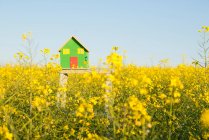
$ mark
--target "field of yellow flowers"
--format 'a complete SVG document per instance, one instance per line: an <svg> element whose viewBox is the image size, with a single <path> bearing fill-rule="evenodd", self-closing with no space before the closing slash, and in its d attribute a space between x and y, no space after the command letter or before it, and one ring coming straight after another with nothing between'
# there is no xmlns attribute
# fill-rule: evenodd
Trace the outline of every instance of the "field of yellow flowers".
<svg viewBox="0 0 209 140"><path fill-rule="evenodd" d="M70 139L93 140L113 140L117 139L132 140L148 140L169 139L167 140L183 139L196 140L209 139L209 69L205 60L205 67L202 67L197 60L194 65L186 65L182 64L175 67L166 66L167 60L163 60L160 65L149 67L141 67L133 65L123 65L123 58L117 53L118 47L113 47L113 51L107 58L105 64L105 68L93 68L89 71L85 73L72 73L68 74L68 81L64 84L60 84L60 77L61 67L56 63L60 55L52 55L49 62L47 62L50 50L46 48L41 51L44 61L44 65L34 65L31 45L31 33L27 33L22 36L23 41L26 41L26 47L28 55L22 52L15 54L17 63L12 65L8 64L0 67L0 139L4 140L35 139ZM209 32L209 27L203 26L203 33Z"/></svg>
<svg viewBox="0 0 209 140"><path fill-rule="evenodd" d="M107 57L107 61L109 72L105 74L93 69L91 72L82 74L69 74L66 86L61 87L59 84L59 73L61 69L59 65L53 63L49 63L43 66L20 64L0 66L0 139L61 139L87 139L85 140L127 139L209 139L209 105L209 69L192 66L180 65L176 67L163 67L159 66L147 67L140 67L132 65L122 66L122 57L114 52ZM59 93L66 93L65 103L65 107L60 106L57 95ZM20 59L24 59L24 55L20 53L15 56ZM44 50L46 55L49 51Z"/></svg>

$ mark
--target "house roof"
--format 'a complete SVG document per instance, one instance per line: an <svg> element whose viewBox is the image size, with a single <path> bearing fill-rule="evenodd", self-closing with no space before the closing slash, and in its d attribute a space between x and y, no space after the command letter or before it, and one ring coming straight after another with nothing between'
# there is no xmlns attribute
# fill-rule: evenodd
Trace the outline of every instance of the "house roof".
<svg viewBox="0 0 209 140"><path fill-rule="evenodd" d="M62 46L61 48L60 46L59 53L63 47L72 39L74 40L82 47L88 52L90 51L85 47L84 48L84 44L83 46L78 39L74 36L73 36L69 38Z"/></svg>

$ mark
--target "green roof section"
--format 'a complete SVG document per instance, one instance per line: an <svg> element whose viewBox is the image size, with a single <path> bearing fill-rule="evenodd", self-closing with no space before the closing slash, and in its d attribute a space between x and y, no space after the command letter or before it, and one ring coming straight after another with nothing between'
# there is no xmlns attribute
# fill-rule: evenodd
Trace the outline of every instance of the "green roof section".
<svg viewBox="0 0 209 140"><path fill-rule="evenodd" d="M59 49L59 53L63 47L72 39L76 42L88 52L90 51L85 47L85 46L80 43L80 41L78 41L78 39L74 36L73 36L67 40L64 44L65 45L61 45L63 46Z"/></svg>

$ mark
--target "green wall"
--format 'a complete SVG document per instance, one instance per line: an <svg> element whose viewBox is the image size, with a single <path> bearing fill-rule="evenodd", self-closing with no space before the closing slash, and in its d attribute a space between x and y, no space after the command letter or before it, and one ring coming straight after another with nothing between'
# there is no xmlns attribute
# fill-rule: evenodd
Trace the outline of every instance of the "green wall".
<svg viewBox="0 0 209 140"><path fill-rule="evenodd" d="M63 47L60 51L60 63L62 68L65 69L70 69L70 57L78 57L78 68L89 68L89 52L87 52L84 48L84 54L78 54L77 51L78 53L77 49L79 48L83 48L81 44L76 40L73 38L71 38ZM63 49L70 49L70 54L63 54ZM85 58L85 57L87 57L87 61L86 62L88 63L84 64Z"/></svg>

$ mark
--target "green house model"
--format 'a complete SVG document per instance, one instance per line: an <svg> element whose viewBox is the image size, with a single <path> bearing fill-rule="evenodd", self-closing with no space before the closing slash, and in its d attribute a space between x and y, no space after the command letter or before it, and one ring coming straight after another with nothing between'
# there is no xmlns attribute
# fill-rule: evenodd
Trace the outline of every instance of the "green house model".
<svg viewBox="0 0 209 140"><path fill-rule="evenodd" d="M59 51L60 55L60 62L62 69L85 69L89 68L89 51L73 36L63 45Z"/></svg>

